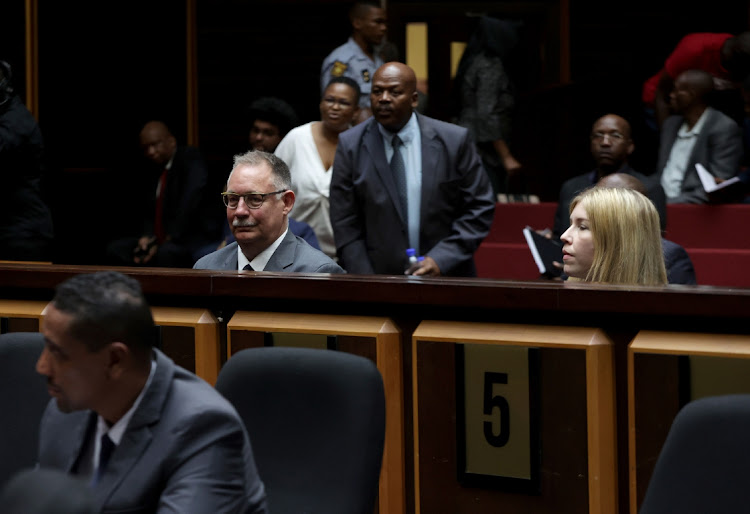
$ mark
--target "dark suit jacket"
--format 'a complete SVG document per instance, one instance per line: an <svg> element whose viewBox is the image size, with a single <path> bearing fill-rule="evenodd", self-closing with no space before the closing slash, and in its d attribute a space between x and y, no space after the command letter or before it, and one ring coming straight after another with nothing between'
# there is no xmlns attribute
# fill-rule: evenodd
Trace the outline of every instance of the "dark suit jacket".
<svg viewBox="0 0 750 514"><path fill-rule="evenodd" d="M700 163L711 173L717 177L727 179L738 174L744 151L743 147L742 130L736 122L718 110L708 108L706 121L697 139L688 161L680 195L674 198L668 198L668 203L708 203L708 197L701 183L695 167L695 163ZM680 127L684 121L683 116L675 115L665 120L660 132L660 142L656 178L661 183L661 177Z"/></svg>
<svg viewBox="0 0 750 514"><path fill-rule="evenodd" d="M570 204L575 197L584 190L595 185L598 180L597 174L595 170L588 173L573 177L565 181L561 186L557 208L554 221L553 232L557 238L570 226ZM662 231L666 229L667 214L665 193L659 182L652 177L641 174L626 165L618 171L632 176L642 181L647 190L647 195L655 205L660 217L660 224Z"/></svg>
<svg viewBox="0 0 750 514"><path fill-rule="evenodd" d="M42 196L40 181L43 173L44 147L42 134L35 119L18 97L14 95L0 109L0 175L2 182L0 189L0 259L25 259L8 251L8 246L27 241L31 246L51 245L53 236L52 219L50 211Z"/></svg>
<svg viewBox="0 0 750 514"><path fill-rule="evenodd" d="M208 170L201 153L196 147L177 147L172 166L167 175L162 221L165 233L174 243L192 250L198 245L217 238L220 231L217 215L207 217L209 200L213 205L211 211L221 213L219 198L208 197L210 190L208 186ZM150 187L143 187L147 194L144 198L144 223L141 235L154 235L155 192L160 170L155 172L155 180L151 181Z"/></svg>
<svg viewBox="0 0 750 514"><path fill-rule="evenodd" d="M349 273L402 275L407 266L408 228L404 223L397 191L377 123L373 117L340 134L334 163L330 194L331 220L340 263ZM422 175L420 247L421 253L434 259L444 275L476 276L473 254L488 233L493 220L495 202L488 177L465 128L417 114L421 135Z"/></svg>
<svg viewBox="0 0 750 514"><path fill-rule="evenodd" d="M177 366L156 349L156 369L152 381L132 417L120 443L114 450L103 475L93 490L97 512L153 513L158 512L266 513L264 486L257 472L248 436L241 419L234 408L211 386L193 374ZM95 428L97 415L89 410L63 414L52 399L41 422L39 455L39 466L75 473L78 460Z"/></svg>
<svg viewBox="0 0 750 514"><path fill-rule="evenodd" d="M321 251L313 248L302 238L294 235L293 231L289 230L279 246L269 260L264 271L278 271L316 273L345 273L341 267ZM231 270L237 270L238 262L237 253L238 245L236 241L221 249L211 253L199 259L192 268L196 269Z"/></svg>
<svg viewBox="0 0 750 514"><path fill-rule="evenodd" d="M662 245L669 284L684 284L693 285L697 284L695 272L692 262L686 250L678 244L662 238Z"/></svg>

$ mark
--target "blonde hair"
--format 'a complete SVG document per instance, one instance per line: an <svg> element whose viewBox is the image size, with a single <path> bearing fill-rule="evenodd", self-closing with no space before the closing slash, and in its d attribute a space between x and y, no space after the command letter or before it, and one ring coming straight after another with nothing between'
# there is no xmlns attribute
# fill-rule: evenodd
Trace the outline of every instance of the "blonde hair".
<svg viewBox="0 0 750 514"><path fill-rule="evenodd" d="M619 188L593 187L581 193L573 199L570 205L570 212L579 204L585 209L592 234L594 250L593 262L584 280L594 282L640 285L667 285L667 277L663 255L659 216L652 202L644 195L631 189Z"/></svg>

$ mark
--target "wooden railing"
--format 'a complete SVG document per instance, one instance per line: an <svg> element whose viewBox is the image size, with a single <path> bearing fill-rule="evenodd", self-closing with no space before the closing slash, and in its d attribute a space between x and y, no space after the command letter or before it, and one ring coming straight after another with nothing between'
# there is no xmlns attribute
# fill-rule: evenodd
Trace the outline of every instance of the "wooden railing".
<svg viewBox="0 0 750 514"><path fill-rule="evenodd" d="M610 365L606 358L588 361L566 357L553 347L523 343L540 348L542 381L569 380L583 403L571 403L571 410L552 411L554 422L565 422L574 414L598 404L611 408L616 420L615 449L603 438L582 441L584 446L565 446L555 433L541 431L543 454L567 448L571 462L585 463L588 457L574 448L595 448L597 461L583 467L617 482L614 500L609 489L590 489L596 478L588 475L577 501L565 506L551 499L551 483L543 480L556 470L541 469L541 494L528 500L537 512L595 512L615 500L620 513L630 512L628 418L628 345L640 334L649 331L710 334L719 342L750 332L746 319L750 306L750 290L703 286L671 286L656 288L477 279L239 272L142 268L118 268L139 280L150 303L154 309L179 308L208 312L216 322L219 340L219 366L226 360L227 325L236 313L269 313L267 322L273 321L274 313L305 319L348 317L388 318L400 335L400 344L387 347L400 349L402 377L403 459L391 459L383 471L397 477L403 472L390 466L403 466L406 512L414 512L420 497L444 502L469 501L471 494L449 499L448 490L470 493L472 488L456 482L442 488L427 480L420 482L415 465L416 442L429 437L443 445L441 451L453 451L455 426L438 430L415 419L415 408L424 406L423 389L419 393L419 405L415 405L415 371L444 376L453 360L414 360L415 332L422 322L439 321L452 327L439 343L448 348L466 343L461 336L479 331L502 338L503 324L527 334L589 330L611 346L613 357ZM10 303L50 301L58 283L74 275L104 269L82 266L0 264L0 298ZM438 380L428 397L434 405L456 410L454 382ZM604 377L614 378L614 405L608 405L606 398L586 390ZM660 435L644 429L639 435L638 448L658 448ZM519 493L497 497L491 488L482 490L495 506L519 501ZM347 335L332 322L320 333ZM657 378L651 377L652 383L641 383L638 387L661 391ZM555 387L547 391L562 401L571 396ZM540 398L543 416L551 398L543 394ZM457 511L469 511L466 505L455 505ZM442 479L458 480L451 471ZM616 461L616 469L606 467L610 460ZM473 506L471 512L486 512L481 507ZM428 383L419 378L420 389Z"/></svg>

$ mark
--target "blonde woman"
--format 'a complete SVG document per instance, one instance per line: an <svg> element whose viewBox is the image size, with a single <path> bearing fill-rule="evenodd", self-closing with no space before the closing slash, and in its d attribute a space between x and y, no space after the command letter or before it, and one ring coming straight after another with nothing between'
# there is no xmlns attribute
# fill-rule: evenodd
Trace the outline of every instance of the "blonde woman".
<svg viewBox="0 0 750 514"><path fill-rule="evenodd" d="M592 282L639 285L667 285L667 277L662 250L659 216L652 202L644 195L636 191L623 188L609 188L593 187L575 197L571 203L570 226L561 237L563 244L563 270L571 279Z"/></svg>

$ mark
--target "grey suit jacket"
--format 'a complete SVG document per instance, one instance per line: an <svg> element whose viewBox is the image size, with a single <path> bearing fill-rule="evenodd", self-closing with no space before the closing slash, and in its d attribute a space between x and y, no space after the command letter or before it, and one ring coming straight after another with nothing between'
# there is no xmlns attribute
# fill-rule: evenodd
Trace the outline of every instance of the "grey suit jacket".
<svg viewBox="0 0 750 514"><path fill-rule="evenodd" d="M700 163L711 173L717 177L727 179L738 174L744 151L741 128L736 122L721 112L709 107L705 123L697 139L688 161L680 195L673 198L667 198L668 203L707 203L709 199L701 183L695 167L695 163ZM656 178L661 183L661 176L680 127L684 121L683 116L675 115L665 119L661 132Z"/></svg>
<svg viewBox="0 0 750 514"><path fill-rule="evenodd" d="M340 264L350 273L403 275L407 266L408 228L405 224L396 186L387 158L377 122L371 118L340 134L334 162L330 194L330 214ZM465 128L417 114L421 135L422 179L420 230L420 253L434 259L444 275L475 276L474 253L488 233L493 220L495 203L489 179Z"/></svg>
<svg viewBox="0 0 750 514"><path fill-rule="evenodd" d="M303 239L293 234L289 229L286 235L266 265L264 271L278 271L312 273L346 273L341 267L321 251L312 247ZM221 249L211 253L199 259L192 268L196 269L237 270L238 264L237 251L238 243L234 242Z"/></svg>
<svg viewBox="0 0 750 514"><path fill-rule="evenodd" d="M114 449L103 476L93 489L97 512L142 513L204 512L211 513L266 513L265 489L257 472L248 435L236 410L209 384L175 364L157 349L156 354L156 370L151 382L128 425L120 444ZM61 412L53 398L45 411L40 427L39 466L76 473L79 458L95 429L97 415L91 411Z"/></svg>

